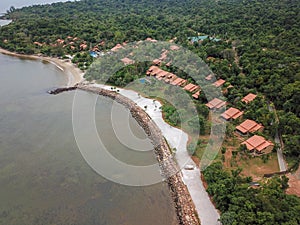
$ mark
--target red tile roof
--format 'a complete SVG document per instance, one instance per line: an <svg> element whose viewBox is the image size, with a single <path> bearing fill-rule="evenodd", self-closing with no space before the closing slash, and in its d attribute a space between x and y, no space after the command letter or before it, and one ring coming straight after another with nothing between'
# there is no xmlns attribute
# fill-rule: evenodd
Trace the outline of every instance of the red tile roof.
<svg viewBox="0 0 300 225"><path fill-rule="evenodd" d="M206 106L210 108L211 109L218 109L225 105L226 103L226 102L217 98L214 98L214 99L207 103Z"/></svg>
<svg viewBox="0 0 300 225"><path fill-rule="evenodd" d="M168 61L170 62L166 63L166 66L169 67L171 66L172 61Z"/></svg>
<svg viewBox="0 0 300 225"><path fill-rule="evenodd" d="M214 86L218 87L222 86L225 82L225 80L221 79L220 79L213 83Z"/></svg>
<svg viewBox="0 0 300 225"><path fill-rule="evenodd" d="M186 85L183 89L188 91L192 93L193 92L199 89L200 89L200 87L194 84L190 83Z"/></svg>
<svg viewBox="0 0 300 225"><path fill-rule="evenodd" d="M248 119L246 120L242 123L236 127L236 129L245 134L245 133L250 132L252 133L262 129L264 127L260 124L259 124L252 120Z"/></svg>
<svg viewBox="0 0 300 225"><path fill-rule="evenodd" d="M148 41L152 42L156 42L158 41L149 37L145 40Z"/></svg>
<svg viewBox="0 0 300 225"><path fill-rule="evenodd" d="M213 74L209 74L209 75L204 78L209 81L214 77Z"/></svg>
<svg viewBox="0 0 300 225"><path fill-rule="evenodd" d="M227 120L232 119L236 119L242 115L243 113L243 112L235 108L232 107L230 108L220 115L223 117L223 118Z"/></svg>
<svg viewBox="0 0 300 225"><path fill-rule="evenodd" d="M192 95L193 98L198 99L200 94L200 91L196 92L196 93Z"/></svg>
<svg viewBox="0 0 300 225"><path fill-rule="evenodd" d="M160 58L158 59L162 61L163 61L167 58L168 50L164 50L166 51L163 51Z"/></svg>
<svg viewBox="0 0 300 225"><path fill-rule="evenodd" d="M39 42L34 42L34 44L39 46L43 46L43 44Z"/></svg>
<svg viewBox="0 0 300 225"><path fill-rule="evenodd" d="M159 67L155 66L152 66L147 70L146 74L149 75L156 76L156 75L161 69Z"/></svg>
<svg viewBox="0 0 300 225"><path fill-rule="evenodd" d="M180 86L186 83L186 80L185 80L181 78L178 78L174 80L171 84L173 85Z"/></svg>
<svg viewBox="0 0 300 225"><path fill-rule="evenodd" d="M126 65L134 64L135 61L126 57L120 60Z"/></svg>
<svg viewBox="0 0 300 225"><path fill-rule="evenodd" d="M152 61L154 65L159 65L161 62L161 60L159 59L155 59Z"/></svg>
<svg viewBox="0 0 300 225"><path fill-rule="evenodd" d="M254 150L256 150L260 152L264 149L270 146L274 146L274 144L272 142L265 140L265 138L261 136L255 135L253 136L242 143L243 145L244 143L249 151Z"/></svg>
<svg viewBox="0 0 300 225"><path fill-rule="evenodd" d="M80 49L85 50L88 46L87 45L83 43L83 44L80 45Z"/></svg>
<svg viewBox="0 0 300 225"><path fill-rule="evenodd" d="M117 44L116 46L111 49L111 51L115 52L119 50L120 49L124 48L121 44Z"/></svg>
<svg viewBox="0 0 300 225"><path fill-rule="evenodd" d="M243 102L248 103L254 100L257 96L257 95L250 93L242 99Z"/></svg>
<svg viewBox="0 0 300 225"><path fill-rule="evenodd" d="M175 50L179 50L181 48L179 46L173 45L169 47L171 48L170 49L174 51Z"/></svg>
<svg viewBox="0 0 300 225"><path fill-rule="evenodd" d="M63 39L57 39L57 43L62 44L65 42Z"/></svg>

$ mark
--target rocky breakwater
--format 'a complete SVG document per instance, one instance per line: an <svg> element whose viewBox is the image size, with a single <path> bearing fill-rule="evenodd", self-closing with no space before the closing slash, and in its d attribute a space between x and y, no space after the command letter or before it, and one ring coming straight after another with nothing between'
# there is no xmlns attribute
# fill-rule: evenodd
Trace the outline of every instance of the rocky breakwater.
<svg viewBox="0 0 300 225"><path fill-rule="evenodd" d="M155 154L160 166L162 175L167 183L171 192L172 197L174 201L178 220L179 224L186 225L198 225L200 224L195 208L194 204L186 186L183 182L181 173L173 157L168 145L161 132L161 131L153 121L143 109L138 106L131 100L121 95L114 91L111 91L97 87L93 87L86 85L77 85L75 88L82 90L91 92L99 95L108 97L114 100L128 108L135 119L144 130L148 136L152 141L154 148Z"/></svg>
<svg viewBox="0 0 300 225"><path fill-rule="evenodd" d="M56 88L52 90L49 90L48 93L54 95L56 95L60 93L73 90L77 89L77 86L72 86L74 87L68 87Z"/></svg>

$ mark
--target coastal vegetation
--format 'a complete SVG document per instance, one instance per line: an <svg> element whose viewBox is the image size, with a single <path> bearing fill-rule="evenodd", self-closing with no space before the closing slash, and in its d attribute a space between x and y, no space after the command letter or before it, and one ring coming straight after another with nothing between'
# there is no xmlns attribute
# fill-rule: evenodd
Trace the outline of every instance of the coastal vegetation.
<svg viewBox="0 0 300 225"><path fill-rule="evenodd" d="M230 172L224 171L221 163L215 163L205 170L203 174L208 184L207 192L212 196L217 208L223 213L220 219L223 225L254 224L259 224L263 225L270 224L275 224L296 225L300 223L300 199L295 196L287 195L286 196L285 191L288 186L288 178L284 176L271 179L260 184L252 182L251 177L244 177L240 176L241 169L234 170ZM262 186L258 188L257 184Z"/></svg>
<svg viewBox="0 0 300 225"><path fill-rule="evenodd" d="M105 54L111 53L110 49L119 43L139 41L150 37L157 40L169 41L185 47L203 59L210 67L217 79L222 79L226 81L222 89L228 105L244 111L243 118L254 120L264 126L264 131L261 135L273 140L278 130L284 144L284 154L291 168L297 169L300 161L300 101L300 48L299 43L300 25L300 5L298 0L224 0L220 1L198 0L177 1L171 0L155 1L137 0L84 0L77 2L57 3L52 5L28 7L21 9L12 8L4 17L14 22L0 29L0 47L25 54L41 54L49 56L63 57L72 56L72 62L82 69L91 68L86 75L87 80L101 80L104 75L103 71L95 70L90 66L95 59L88 53L94 51ZM216 163L206 169L204 176L208 186L208 191L217 207L222 213L221 220L223 224L299 224L300 201L297 197L286 195L287 181L286 176L263 179L259 186L254 188L250 185L252 178L243 176L238 164L235 159L240 158L250 159L234 134L235 127L242 121L231 121L227 126L225 145ZM207 144L205 138L201 139L209 134L209 111L205 105L207 101L202 92L198 99L194 101L199 117L199 121L186 117L185 113L176 111L176 107L167 103L162 108L166 120L176 127L182 121L187 128L192 128L193 124L200 124L200 139L197 143L195 155L199 157ZM116 71L107 81L109 84L123 87L144 76L151 65L151 61L144 63L134 63ZM181 70L175 67L162 65L163 69L193 83L195 81ZM256 99L248 104L240 100L249 93L257 94ZM228 149L233 147L231 165L225 167L226 153ZM147 81L142 91L152 91L152 96L158 96ZM180 98L166 87L163 92L168 95ZM193 41L193 37L205 36L209 37L202 40ZM274 157L265 156L261 159L265 162ZM113 64L110 68L118 68L118 64ZM152 85L159 82L151 80Z"/></svg>

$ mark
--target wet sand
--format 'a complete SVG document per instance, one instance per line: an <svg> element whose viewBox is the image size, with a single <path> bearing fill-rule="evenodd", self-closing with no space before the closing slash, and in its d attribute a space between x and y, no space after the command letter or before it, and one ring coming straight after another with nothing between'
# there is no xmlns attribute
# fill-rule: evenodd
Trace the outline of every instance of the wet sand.
<svg viewBox="0 0 300 225"><path fill-rule="evenodd" d="M82 82L85 79L83 78L84 74L85 73L78 68L69 60L63 60L58 58L48 57L37 55L28 55L11 52L7 50L0 48L0 53L11 56L31 60L37 60L47 62L52 64L65 73L68 77L68 84L65 85L68 86L73 86L78 83Z"/></svg>

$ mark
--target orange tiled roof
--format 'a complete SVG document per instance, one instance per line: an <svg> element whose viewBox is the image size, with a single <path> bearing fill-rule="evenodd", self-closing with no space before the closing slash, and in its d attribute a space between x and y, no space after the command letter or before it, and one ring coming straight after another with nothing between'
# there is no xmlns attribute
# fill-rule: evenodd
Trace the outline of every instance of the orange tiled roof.
<svg viewBox="0 0 300 225"><path fill-rule="evenodd" d="M206 106L210 108L211 109L218 109L225 105L226 103L226 102L217 98L214 98L214 99L207 103Z"/></svg>
<svg viewBox="0 0 300 225"><path fill-rule="evenodd" d="M200 89L200 87L194 84L190 83L186 85L183 89L189 91L189 92L193 92L197 90L198 89Z"/></svg>
<svg viewBox="0 0 300 225"><path fill-rule="evenodd" d="M126 57L120 60L126 65L134 64L135 61Z"/></svg>
<svg viewBox="0 0 300 225"><path fill-rule="evenodd" d="M196 99L198 99L200 94L200 91L197 92L191 96L194 97Z"/></svg>
<svg viewBox="0 0 300 225"><path fill-rule="evenodd" d="M236 127L236 129L243 133L251 132L255 132L259 130L264 127L260 124L259 124L252 120L248 119L246 120L242 123Z"/></svg>
<svg viewBox="0 0 300 225"><path fill-rule="evenodd" d="M255 135L253 136L242 143L243 145L244 143L249 151L254 150L261 151L267 147L271 146L275 146L274 145L272 142L265 140L265 138L261 136Z"/></svg>
<svg viewBox="0 0 300 225"><path fill-rule="evenodd" d="M162 62L161 61L160 59L155 59L151 62L153 62L153 64L158 65Z"/></svg>
<svg viewBox="0 0 300 225"><path fill-rule="evenodd" d="M179 50L180 48L180 47L176 45L172 45L171 47L170 45L170 50L174 50L172 51L176 50Z"/></svg>
<svg viewBox="0 0 300 225"><path fill-rule="evenodd" d="M119 50L120 49L124 48L121 44L117 44L116 46L111 49L111 51L115 52Z"/></svg>
<svg viewBox="0 0 300 225"><path fill-rule="evenodd" d="M232 119L236 119L242 115L243 113L243 112L235 108L232 107L230 108L220 115L223 117L223 118L227 120Z"/></svg>
<svg viewBox="0 0 300 225"><path fill-rule="evenodd" d="M80 49L85 50L88 46L85 44L81 44L80 47Z"/></svg>
<svg viewBox="0 0 300 225"><path fill-rule="evenodd" d="M209 75L204 78L209 81L214 77L213 74L209 74Z"/></svg>
<svg viewBox="0 0 300 225"><path fill-rule="evenodd" d="M225 80L221 79L220 79L213 83L214 86L218 87L222 86L225 82Z"/></svg>
<svg viewBox="0 0 300 225"><path fill-rule="evenodd" d="M248 103L254 100L257 96L257 95L250 93L242 99L243 102Z"/></svg>
<svg viewBox="0 0 300 225"><path fill-rule="evenodd" d="M185 82L186 84L186 80L185 80L181 78L178 78L176 79L170 84L180 86L184 84Z"/></svg>
<svg viewBox="0 0 300 225"><path fill-rule="evenodd" d="M156 42L158 41L149 37L145 39L147 40L145 41Z"/></svg>

